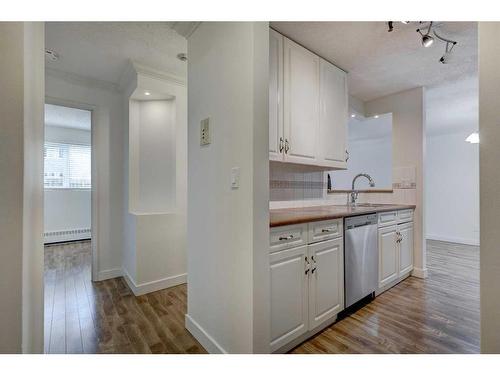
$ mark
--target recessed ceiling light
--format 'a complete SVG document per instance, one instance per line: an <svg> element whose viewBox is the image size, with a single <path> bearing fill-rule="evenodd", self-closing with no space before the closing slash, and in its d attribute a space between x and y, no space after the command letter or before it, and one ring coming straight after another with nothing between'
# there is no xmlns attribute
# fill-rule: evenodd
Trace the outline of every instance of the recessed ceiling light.
<svg viewBox="0 0 500 375"><path fill-rule="evenodd" d="M355 114L351 114L351 118L355 118L357 116Z"/></svg>
<svg viewBox="0 0 500 375"><path fill-rule="evenodd" d="M148 96L152 94L151 93L147 91L146 92L145 90L144 95Z"/></svg>
<svg viewBox="0 0 500 375"><path fill-rule="evenodd" d="M465 141L471 143L471 144L475 144L479 143L479 134L477 132L473 132L467 137Z"/></svg>
<svg viewBox="0 0 500 375"><path fill-rule="evenodd" d="M374 118L377 119L379 118L379 115L375 115Z"/></svg>

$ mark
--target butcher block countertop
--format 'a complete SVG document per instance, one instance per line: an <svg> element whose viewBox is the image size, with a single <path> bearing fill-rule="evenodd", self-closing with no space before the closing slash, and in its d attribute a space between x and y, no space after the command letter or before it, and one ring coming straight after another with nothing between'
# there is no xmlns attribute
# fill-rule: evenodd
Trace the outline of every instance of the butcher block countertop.
<svg viewBox="0 0 500 375"><path fill-rule="evenodd" d="M295 208L275 209L270 209L270 227L274 227L288 225L317 221L341 218L365 214L406 209L414 209L415 205L380 204L379 204L359 204L354 207L346 205L333 205Z"/></svg>

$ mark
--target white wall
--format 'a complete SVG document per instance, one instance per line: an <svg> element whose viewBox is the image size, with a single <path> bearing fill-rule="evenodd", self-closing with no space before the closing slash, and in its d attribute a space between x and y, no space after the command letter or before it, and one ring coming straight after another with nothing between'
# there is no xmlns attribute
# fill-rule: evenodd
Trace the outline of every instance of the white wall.
<svg viewBox="0 0 500 375"><path fill-rule="evenodd" d="M452 133L427 135L426 166L426 238L468 244L479 245L479 145L465 142L466 137L472 132L467 130L459 130Z"/></svg>
<svg viewBox="0 0 500 375"><path fill-rule="evenodd" d="M42 189L43 153L43 92L44 88L43 69L44 54L43 31L43 23L0 23L0 48L8 52L0 61L0 117L2 121L0 128L0 199L0 236L2 243L0 254L0 347L0 353L18 353L22 352L39 353L43 351L43 216Z"/></svg>
<svg viewBox="0 0 500 375"><path fill-rule="evenodd" d="M132 100L130 104L130 111L137 111L137 114L130 114L131 121L128 126L137 128L129 130L137 136L131 139L131 146L137 147L137 170L135 174L138 181L136 195L133 199L133 211L139 213L167 213L175 210L176 194L176 151L175 100L162 100L144 101Z"/></svg>
<svg viewBox="0 0 500 375"><path fill-rule="evenodd" d="M500 235L498 216L500 209L500 198L499 194L500 178L500 128L499 124L500 110L498 103L498 88L500 84L500 45L498 41L500 37L500 22L479 22L479 121L480 143L480 217L481 227L480 240L481 246L480 255L481 347L481 353L500 353L500 321L499 317L500 305L499 291L500 279L500 253L499 249Z"/></svg>
<svg viewBox="0 0 500 375"><path fill-rule="evenodd" d="M91 229L91 189L44 189L44 233L75 230L76 229ZM51 126L45 126L45 141L54 142L84 144L91 145L91 131ZM45 237L45 243L90 238L90 232L75 234L68 234Z"/></svg>
<svg viewBox="0 0 500 375"><path fill-rule="evenodd" d="M95 192L96 206L96 212L93 212L92 222L98 224L93 226L92 230L98 229L97 236L92 233L92 245L97 248L97 261L92 271L94 280L99 280L122 275L122 229L123 151L123 106L119 92L106 88L98 82L69 74L57 74L47 69L46 74L46 95L48 103L61 105L93 108L92 119L93 169L95 178L92 182L92 188Z"/></svg>
<svg viewBox="0 0 500 375"><path fill-rule="evenodd" d="M427 277L426 258L426 245L424 235L425 221L424 210L424 176L425 144L425 105L424 96L426 91L422 88L416 88L373 100L365 103L366 116L372 116L383 113L392 113L393 123L393 154L394 182L400 178L398 170L415 169L415 189L395 189L393 193L381 196L379 200L385 200L389 203L406 203L413 200L416 207L414 214L414 268L413 275L420 277Z"/></svg>
<svg viewBox="0 0 500 375"><path fill-rule="evenodd" d="M246 353L269 351L269 287L268 240L269 231L268 90L268 24L247 22L231 23L206 22L201 24L188 40L188 161L188 313L186 317L186 326L210 352ZM209 116L213 142L207 146L200 146L200 121ZM232 190L230 176L232 167L239 167L241 172L240 187Z"/></svg>
<svg viewBox="0 0 500 375"><path fill-rule="evenodd" d="M22 279L23 177L23 66L23 23L0 23L0 45L3 51L10 51L0 61L0 114L2 118L2 125L0 129L0 173L2 177L0 184L0 205L2 213L0 217L0 236L2 240L2 251L0 251L0 297L2 301L0 305L0 353L21 353L22 331Z"/></svg>
<svg viewBox="0 0 500 375"><path fill-rule="evenodd" d="M348 143L349 159L347 163L347 170L331 171L330 175L332 179L332 189L351 189L353 178L359 173L368 173L373 179L376 185L374 189L392 189L392 117L390 113L377 119L365 119L363 120L351 119L348 125ZM356 182L356 188L361 189L370 189L368 179L362 178Z"/></svg>
<svg viewBox="0 0 500 375"><path fill-rule="evenodd" d="M124 199L125 203L123 215L124 228L123 237L123 273L128 284L134 293L138 295L184 283L187 279L186 270L187 150L187 94L185 78L181 77L174 78L165 73L148 71L143 67L139 73L132 67L123 99L125 119L124 157ZM143 96L145 90L169 100L146 101L130 100L138 96Z"/></svg>

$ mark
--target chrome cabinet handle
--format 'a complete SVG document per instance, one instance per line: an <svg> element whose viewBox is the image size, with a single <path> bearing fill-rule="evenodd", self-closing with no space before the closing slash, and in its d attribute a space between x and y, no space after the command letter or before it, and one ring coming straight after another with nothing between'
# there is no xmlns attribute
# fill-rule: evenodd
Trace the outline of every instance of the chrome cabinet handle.
<svg viewBox="0 0 500 375"><path fill-rule="evenodd" d="M293 239L295 237L292 235L288 235L290 236L280 237L279 238L280 241L289 240Z"/></svg>
<svg viewBox="0 0 500 375"><path fill-rule="evenodd" d="M314 265L311 271L311 275L312 273L313 275L316 270L317 269L316 264L316 259L315 261L314 256L311 256L311 259L314 263Z"/></svg>
<svg viewBox="0 0 500 375"><path fill-rule="evenodd" d="M322 229L322 233L329 233L333 231L332 229Z"/></svg>
<svg viewBox="0 0 500 375"><path fill-rule="evenodd" d="M279 152L282 153L284 149L284 141L282 137L280 137L279 146Z"/></svg>
<svg viewBox="0 0 500 375"><path fill-rule="evenodd" d="M287 138L286 140L285 138L285 154L288 154L288 152L290 149L289 143Z"/></svg>

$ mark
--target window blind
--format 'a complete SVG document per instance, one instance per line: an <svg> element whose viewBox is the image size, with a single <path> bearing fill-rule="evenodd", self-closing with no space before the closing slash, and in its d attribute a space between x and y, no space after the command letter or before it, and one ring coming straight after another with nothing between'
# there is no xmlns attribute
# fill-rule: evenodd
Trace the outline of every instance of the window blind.
<svg viewBox="0 0 500 375"><path fill-rule="evenodd" d="M72 189L76 188L83 189L91 189L91 146L87 145L60 143L45 142L44 153L44 187L49 188Z"/></svg>

